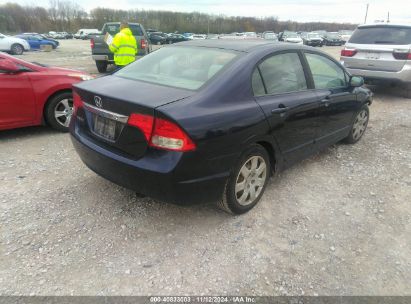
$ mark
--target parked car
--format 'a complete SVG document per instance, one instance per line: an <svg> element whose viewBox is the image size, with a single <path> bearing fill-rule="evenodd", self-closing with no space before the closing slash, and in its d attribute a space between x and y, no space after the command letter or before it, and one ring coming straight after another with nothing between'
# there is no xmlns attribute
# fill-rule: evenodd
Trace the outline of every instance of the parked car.
<svg viewBox="0 0 411 304"><path fill-rule="evenodd" d="M113 182L157 199L181 204L217 201L222 209L238 214L246 212L255 206L263 194L270 176L307 156L341 140L356 143L365 132L369 114L368 105L371 101L371 91L362 87L362 77L352 77L339 62L326 54L304 46L253 40L240 42L233 40L198 40L175 44L158 50L111 75L74 85L74 112L70 127L74 147L85 164L95 172Z"/></svg>
<svg viewBox="0 0 411 304"><path fill-rule="evenodd" d="M167 37L167 42L170 44L184 41L188 41L189 39L186 37L180 34L169 34L168 39ZM209 38L212 39L214 38Z"/></svg>
<svg viewBox="0 0 411 304"><path fill-rule="evenodd" d="M56 44L57 48L58 47L60 43L59 42L59 41L50 37L50 35L46 34L41 34L34 32L30 32L32 33L24 33L21 35L41 36L40 37L46 40L49 40Z"/></svg>
<svg viewBox="0 0 411 304"><path fill-rule="evenodd" d="M85 40L87 38L83 38L85 37L89 34L96 33L94 34L101 32L97 29L79 29L77 33L75 35L74 33L74 38L79 39L81 39Z"/></svg>
<svg viewBox="0 0 411 304"><path fill-rule="evenodd" d="M345 44L345 43L341 38L338 32L327 32L323 39L323 45L330 46L340 46Z"/></svg>
<svg viewBox="0 0 411 304"><path fill-rule="evenodd" d="M303 44L310 46L318 46L322 47L323 43L323 39L322 38L318 33L303 33L302 32L301 37L303 41Z"/></svg>
<svg viewBox="0 0 411 304"><path fill-rule="evenodd" d="M411 25L379 24L373 25L362 25L357 28L341 52L341 61L350 73L364 77L366 81L371 83L392 82L405 85L407 91L405 96L411 98Z"/></svg>
<svg viewBox="0 0 411 304"><path fill-rule="evenodd" d="M339 32L340 36L343 41L346 42L348 41L353 33L353 31L347 30L342 30L340 31Z"/></svg>
<svg viewBox="0 0 411 304"><path fill-rule="evenodd" d="M92 58L95 60L97 69L101 73L106 73L108 64L114 64L114 57L113 53L109 50L108 46L103 37L108 33L114 37L120 30L120 22L110 22L103 25L102 32L101 30L102 35L98 35L90 39L90 43L92 52ZM148 36L145 30L143 25L139 23L129 23L129 27L137 41L138 52L137 56L143 56L151 52L151 44Z"/></svg>
<svg viewBox="0 0 411 304"><path fill-rule="evenodd" d="M162 34L164 33L158 32L152 32L148 34L149 39L152 44L161 45L167 43L167 38Z"/></svg>
<svg viewBox="0 0 411 304"><path fill-rule="evenodd" d="M51 40L47 38L45 38L39 35L31 35L22 34L14 36L25 40L29 43L31 49L40 49L41 45L48 45L52 46L53 50L57 48L57 44Z"/></svg>
<svg viewBox="0 0 411 304"><path fill-rule="evenodd" d="M288 32L287 31L280 33L279 40L280 41L290 43L303 44L303 40L302 39L297 33L293 32Z"/></svg>
<svg viewBox="0 0 411 304"><path fill-rule="evenodd" d="M67 131L72 111L72 85L81 81L93 78L83 72L73 70L54 67L49 67L38 64L25 61L0 52L0 109L0 130L10 129L28 126L40 125L45 123L60 131Z"/></svg>
<svg viewBox="0 0 411 304"><path fill-rule="evenodd" d="M7 36L5 35L0 33L0 51L4 52L8 52L14 55L22 55L24 51L29 51L30 47L29 43L25 40L20 38Z"/></svg>
<svg viewBox="0 0 411 304"><path fill-rule="evenodd" d="M266 40L277 41L278 41L278 38L276 34L272 32L267 32L262 34L262 38Z"/></svg>

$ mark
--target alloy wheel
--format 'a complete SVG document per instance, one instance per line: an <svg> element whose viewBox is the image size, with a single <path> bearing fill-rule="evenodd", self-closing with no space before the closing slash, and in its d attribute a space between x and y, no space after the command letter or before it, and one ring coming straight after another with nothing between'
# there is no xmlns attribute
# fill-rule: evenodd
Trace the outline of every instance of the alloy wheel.
<svg viewBox="0 0 411 304"><path fill-rule="evenodd" d="M264 187L266 181L267 175L267 165L264 159L260 156L252 156L245 162L240 171L237 177L235 187L235 195L237 200L240 205L245 206L253 203L257 199Z"/></svg>
<svg viewBox="0 0 411 304"><path fill-rule="evenodd" d="M357 116L353 125L352 132L353 139L356 141L363 135L367 126L368 120L368 115L367 111L363 109L360 112Z"/></svg>
<svg viewBox="0 0 411 304"><path fill-rule="evenodd" d="M54 111L54 115L58 123L65 127L68 127L70 122L73 111L73 100L70 98L65 98L67 99L63 99L56 104Z"/></svg>

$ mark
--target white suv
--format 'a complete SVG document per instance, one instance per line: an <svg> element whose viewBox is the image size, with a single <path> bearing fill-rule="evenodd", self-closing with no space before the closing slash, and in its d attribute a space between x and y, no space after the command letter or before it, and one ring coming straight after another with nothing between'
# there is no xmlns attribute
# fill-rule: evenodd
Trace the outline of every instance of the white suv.
<svg viewBox="0 0 411 304"><path fill-rule="evenodd" d="M28 51L30 50L30 46L28 42L26 40L14 37L10 37L2 34L0 32L0 51L8 52L14 55L19 55L23 54L24 51Z"/></svg>
<svg viewBox="0 0 411 304"><path fill-rule="evenodd" d="M352 75L361 76L368 82L373 83L384 81L395 82L405 84L410 91L411 86L411 25L377 24L372 25L362 25L357 28L341 52L341 62Z"/></svg>

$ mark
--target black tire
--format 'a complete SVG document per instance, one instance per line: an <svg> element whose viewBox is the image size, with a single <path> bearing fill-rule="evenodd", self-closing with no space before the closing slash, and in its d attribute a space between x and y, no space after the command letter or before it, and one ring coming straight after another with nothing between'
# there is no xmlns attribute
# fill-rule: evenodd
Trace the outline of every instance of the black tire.
<svg viewBox="0 0 411 304"><path fill-rule="evenodd" d="M96 62L96 66L99 73L106 73L108 64L107 61L103 61L97 60Z"/></svg>
<svg viewBox="0 0 411 304"><path fill-rule="evenodd" d="M218 204L219 208L231 214L242 214L247 212L253 208L260 200L264 192L271 173L270 159L268 153L261 145L256 144L251 146L246 150L244 152L230 174L230 175L226 184L222 199ZM265 174L261 173L254 174L252 171L252 167L250 167L251 174L246 178L243 177L241 171L243 167L247 168L247 164L254 158L257 158L257 163L263 166L263 162L260 160L264 160L265 166ZM264 181L262 187L255 193L256 197L251 199L251 187L258 187L257 183L254 180L260 176ZM240 189L236 194L236 184L237 186L242 179L244 183L244 189L242 193ZM245 202L241 205L240 201L244 194L246 201L249 196L250 198L250 203ZM240 192L240 198L237 197ZM257 165L256 170L260 167ZM244 191L248 189L248 193Z"/></svg>
<svg viewBox="0 0 411 304"><path fill-rule="evenodd" d="M68 132L68 126L73 108L73 100L71 92L63 92L56 95L51 99L49 101L46 106L45 113L45 118L47 123L53 128L61 132ZM62 103L67 99L70 110L67 113L69 117L60 116L60 118L56 118L56 112L61 112L65 108ZM62 121L66 123L66 125L63 125Z"/></svg>
<svg viewBox="0 0 411 304"><path fill-rule="evenodd" d="M22 55L24 51L24 47L20 44L18 43L16 43L11 46L11 53L14 55Z"/></svg>
<svg viewBox="0 0 411 304"><path fill-rule="evenodd" d="M354 144L360 140L365 132L368 124L369 118L369 109L367 104L366 104L361 107L361 108L357 113L351 126L350 132L348 136L343 141L349 144ZM366 120L362 121L361 122L362 118L361 118L363 113L366 113ZM362 132L358 133L360 129L362 129L363 128Z"/></svg>

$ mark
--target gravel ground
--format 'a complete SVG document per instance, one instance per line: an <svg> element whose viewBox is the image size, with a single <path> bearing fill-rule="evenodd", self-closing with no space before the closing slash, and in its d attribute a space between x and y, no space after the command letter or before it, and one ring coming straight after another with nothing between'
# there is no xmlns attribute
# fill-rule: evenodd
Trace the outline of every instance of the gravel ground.
<svg viewBox="0 0 411 304"><path fill-rule="evenodd" d="M184 295L231 295L236 294L259 295L411 295L411 101L397 96L395 90L376 93L368 129L362 140L355 145L337 144L289 169L271 181L260 203L250 213L240 216L231 216L219 211L213 205L181 207L138 197L133 192L106 181L86 168L74 151L68 135L55 132L45 126L0 132L0 295ZM36 53L22 56L26 59L96 72L85 41L64 41L56 53ZM332 54L338 54L339 48L323 48ZM81 55L74 54L79 48Z"/></svg>

